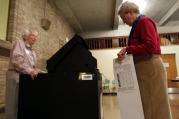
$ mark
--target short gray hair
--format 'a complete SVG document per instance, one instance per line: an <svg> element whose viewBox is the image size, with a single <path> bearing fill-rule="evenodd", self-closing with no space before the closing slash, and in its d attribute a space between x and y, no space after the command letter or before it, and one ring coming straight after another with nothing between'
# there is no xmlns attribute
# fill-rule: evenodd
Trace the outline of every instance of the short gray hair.
<svg viewBox="0 0 179 119"><path fill-rule="evenodd" d="M32 34L36 36L38 36L38 32L35 30L31 30L28 29L24 30L24 32L22 36L23 38L31 34Z"/></svg>
<svg viewBox="0 0 179 119"><path fill-rule="evenodd" d="M139 14L140 13L139 8L135 3L126 1L126 2L123 3L120 8L118 12L118 13L120 16L125 14L125 12L132 11L135 13Z"/></svg>

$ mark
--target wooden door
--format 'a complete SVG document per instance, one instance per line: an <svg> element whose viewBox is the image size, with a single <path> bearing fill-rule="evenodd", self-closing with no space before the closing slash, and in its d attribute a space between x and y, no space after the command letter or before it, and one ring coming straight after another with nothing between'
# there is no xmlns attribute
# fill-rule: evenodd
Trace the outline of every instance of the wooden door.
<svg viewBox="0 0 179 119"><path fill-rule="evenodd" d="M178 83L170 81L173 80L175 80L177 75L176 64L175 54L174 53L172 54L162 54L161 57L164 63L164 65L166 69L167 73L168 85L169 89L171 87L179 87Z"/></svg>

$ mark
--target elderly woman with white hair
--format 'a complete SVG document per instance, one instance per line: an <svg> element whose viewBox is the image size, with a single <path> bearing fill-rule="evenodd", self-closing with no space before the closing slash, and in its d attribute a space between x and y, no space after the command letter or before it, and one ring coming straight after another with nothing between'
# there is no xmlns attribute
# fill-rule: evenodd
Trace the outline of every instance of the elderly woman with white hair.
<svg viewBox="0 0 179 119"><path fill-rule="evenodd" d="M37 31L25 30L25 31L21 38L15 41L15 43L11 51L10 56L9 68L8 69L6 79L6 107L5 109L6 119L17 119L18 103L18 94L19 78L19 74L23 73L24 74L29 74L31 77L33 81L40 71L36 66L37 60L36 55L33 49L32 50L32 45L36 42L38 33Z"/></svg>
<svg viewBox="0 0 179 119"><path fill-rule="evenodd" d="M161 60L160 56L161 52L160 45L160 41L156 26L154 22L151 18L148 17L140 14L139 9L137 5L131 2L126 2L124 3L123 3L118 13L122 19L124 23L130 26L132 26L129 37L128 42L128 46L122 48L118 54L118 58L121 63L123 59L124 59L126 54L132 54L134 59L134 63L136 71L141 97L145 119L171 119L170 107L169 104L167 92L167 87L166 83L167 81L166 72Z"/></svg>

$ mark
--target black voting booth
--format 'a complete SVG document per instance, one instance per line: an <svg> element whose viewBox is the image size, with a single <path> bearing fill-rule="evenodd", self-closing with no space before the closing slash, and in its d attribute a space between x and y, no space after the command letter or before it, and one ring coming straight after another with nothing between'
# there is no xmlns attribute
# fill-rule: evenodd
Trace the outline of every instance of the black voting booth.
<svg viewBox="0 0 179 119"><path fill-rule="evenodd" d="M100 96L101 82L98 70L97 69L97 62L95 58L91 54L88 49L88 47L80 36L76 35L72 39L57 52L47 61L47 67L48 73L44 74L39 74L36 80L31 80L29 75L24 74L20 75L19 92L18 119L73 119L71 118L78 119L101 119L100 107Z"/></svg>

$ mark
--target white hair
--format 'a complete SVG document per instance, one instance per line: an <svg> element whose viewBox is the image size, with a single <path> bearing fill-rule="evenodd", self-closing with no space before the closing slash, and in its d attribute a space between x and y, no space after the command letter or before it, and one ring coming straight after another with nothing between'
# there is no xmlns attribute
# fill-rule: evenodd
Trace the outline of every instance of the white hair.
<svg viewBox="0 0 179 119"><path fill-rule="evenodd" d="M123 3L118 12L119 15L123 15L126 11L132 11L138 14L140 13L139 8L136 4L132 2L127 1Z"/></svg>
<svg viewBox="0 0 179 119"><path fill-rule="evenodd" d="M31 30L27 29L25 30L24 31L24 32L22 36L23 38L31 34L37 36L38 36L38 32L35 30Z"/></svg>

